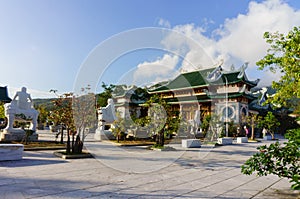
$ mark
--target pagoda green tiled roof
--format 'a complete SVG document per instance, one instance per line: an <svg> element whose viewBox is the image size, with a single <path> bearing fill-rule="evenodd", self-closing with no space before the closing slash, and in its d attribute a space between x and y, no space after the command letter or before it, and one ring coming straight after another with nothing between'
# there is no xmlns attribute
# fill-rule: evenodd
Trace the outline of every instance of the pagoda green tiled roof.
<svg viewBox="0 0 300 199"><path fill-rule="evenodd" d="M222 99L226 98L226 94L222 93L223 94L213 94L205 95L189 96L170 98L166 98L165 101L169 103L176 103L181 102L179 103L186 102L210 102L214 99ZM241 92L235 92L233 93L228 93L228 98L245 97L251 100L255 99L255 97L251 95L244 92L240 93Z"/></svg>
<svg viewBox="0 0 300 199"><path fill-rule="evenodd" d="M222 76L219 80L211 82L208 82L206 78L208 74L214 70L216 68L211 68L209 69L208 69L196 71L185 73L178 75L175 79L164 85L154 89L153 90L149 89L148 91L150 94L155 93L171 91L185 89L189 89L199 87L203 87L211 85L224 85L227 78L228 84L231 84L241 82L245 83L253 87L257 85L257 82L251 81L248 80L245 74L244 74L239 78L240 71L234 71L222 72Z"/></svg>
<svg viewBox="0 0 300 199"><path fill-rule="evenodd" d="M11 100L8 96L7 91L7 87L0 87L0 102L8 103L12 101Z"/></svg>

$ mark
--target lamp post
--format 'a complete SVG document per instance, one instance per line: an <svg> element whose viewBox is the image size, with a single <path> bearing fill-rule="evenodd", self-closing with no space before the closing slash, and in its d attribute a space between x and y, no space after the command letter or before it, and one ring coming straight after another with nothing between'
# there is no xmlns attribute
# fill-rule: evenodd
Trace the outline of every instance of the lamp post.
<svg viewBox="0 0 300 199"><path fill-rule="evenodd" d="M220 72L222 71L221 64L220 66L212 71L206 78L208 82L214 82L218 80L223 76L224 76L225 80L225 100L226 98L225 105L225 121L225 125L226 137L228 137L228 126L227 122L228 118L228 89L227 91L228 85L228 80L224 73Z"/></svg>
<svg viewBox="0 0 300 199"><path fill-rule="evenodd" d="M226 115L225 118L225 123L226 137L228 137L228 121L227 123L228 119L228 80L226 76L224 74L225 82L225 112L226 110L225 115Z"/></svg>

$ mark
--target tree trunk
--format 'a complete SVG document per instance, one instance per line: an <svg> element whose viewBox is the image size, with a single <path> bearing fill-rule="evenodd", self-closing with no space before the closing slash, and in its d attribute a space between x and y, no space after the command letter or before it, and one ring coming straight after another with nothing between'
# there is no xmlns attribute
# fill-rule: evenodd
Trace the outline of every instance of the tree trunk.
<svg viewBox="0 0 300 199"><path fill-rule="evenodd" d="M84 142L85 136L85 128L82 128L81 133L81 141Z"/></svg>
<svg viewBox="0 0 300 199"><path fill-rule="evenodd" d="M70 136L69 129L67 129L67 142L66 153L69 154L70 154L71 150L70 141Z"/></svg>
<svg viewBox="0 0 300 199"><path fill-rule="evenodd" d="M163 129L159 131L156 137L156 144L160 146L164 146L164 129Z"/></svg>
<svg viewBox="0 0 300 199"><path fill-rule="evenodd" d="M117 136L117 141L119 144L120 137L120 133L118 131Z"/></svg>
<svg viewBox="0 0 300 199"><path fill-rule="evenodd" d="M254 130L255 130L254 124L252 124L251 129L252 127L251 134L251 139L254 140L255 136Z"/></svg>
<svg viewBox="0 0 300 199"><path fill-rule="evenodd" d="M80 141L80 136L78 135L77 134L74 148L74 153L78 153L76 154L82 153L83 144L81 140Z"/></svg>
<svg viewBox="0 0 300 199"><path fill-rule="evenodd" d="M74 153L74 138L75 136L73 131L72 136L72 153Z"/></svg>
<svg viewBox="0 0 300 199"><path fill-rule="evenodd" d="M64 129L62 124L61 129L61 138L60 143L63 144L63 131Z"/></svg>

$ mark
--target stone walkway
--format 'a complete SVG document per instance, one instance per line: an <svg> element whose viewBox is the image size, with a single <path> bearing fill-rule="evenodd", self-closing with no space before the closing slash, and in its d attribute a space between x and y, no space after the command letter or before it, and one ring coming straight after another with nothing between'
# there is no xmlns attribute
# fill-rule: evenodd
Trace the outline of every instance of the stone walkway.
<svg viewBox="0 0 300 199"><path fill-rule="evenodd" d="M256 177L255 175L245 176L240 173L240 167L245 160L256 151L256 147L264 143L252 143L238 144L213 148L207 147L186 150L175 144L171 145L177 151L151 151L141 147L119 147L103 142L87 142L86 146L97 158L65 160L55 157L52 151L25 151L23 160L0 162L0 199L43 198L148 198L247 198L300 198L299 192L291 191L289 182L285 179L281 179L275 176Z"/></svg>

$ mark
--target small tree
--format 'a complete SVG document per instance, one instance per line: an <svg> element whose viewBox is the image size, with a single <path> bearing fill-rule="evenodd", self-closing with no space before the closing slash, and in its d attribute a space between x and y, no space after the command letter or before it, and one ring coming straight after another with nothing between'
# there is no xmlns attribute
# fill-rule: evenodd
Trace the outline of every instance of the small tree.
<svg viewBox="0 0 300 199"><path fill-rule="evenodd" d="M211 115L205 115L205 117L204 117L202 122L200 126L204 134L204 138L205 137L209 129L211 117Z"/></svg>
<svg viewBox="0 0 300 199"><path fill-rule="evenodd" d="M210 142L217 140L218 137L222 137L224 135L223 130L223 122L221 120L221 116L216 114L212 114L209 121L209 127L206 136L207 140L212 141Z"/></svg>
<svg viewBox="0 0 300 199"><path fill-rule="evenodd" d="M132 124L132 120L126 117L124 118L123 119L118 111L116 115L117 119L113 122L113 126L112 130L114 134L117 139L117 142L119 142L121 138L124 138L124 133L129 129Z"/></svg>
<svg viewBox="0 0 300 199"><path fill-rule="evenodd" d="M90 130L91 129L95 129L97 123L96 110L96 104L95 106L96 101L95 96L94 94L90 92L90 87L89 85L86 87L81 89L81 93L76 96L74 94L72 97L72 104L74 123L75 126L77 131L81 138L82 143L84 143L85 138L88 134Z"/></svg>
<svg viewBox="0 0 300 199"><path fill-rule="evenodd" d="M255 127L260 127L258 126L259 122L263 119L262 118L261 116L258 116L258 114L249 114L249 116L244 116L246 117L241 120L243 120L248 124L250 125L251 129L251 139L254 140L255 138Z"/></svg>
<svg viewBox="0 0 300 199"><path fill-rule="evenodd" d="M35 108L37 109L39 113L38 118L38 123L39 125L43 125L47 120L49 115L49 111L44 107L46 106L40 105Z"/></svg>
<svg viewBox="0 0 300 199"><path fill-rule="evenodd" d="M173 117L169 114L171 114L170 107L166 102L166 101L156 95L154 95L145 103L148 108L148 115L150 119L149 127L150 131L154 133L156 144L156 146L160 147L164 146L164 133L168 117Z"/></svg>
<svg viewBox="0 0 300 199"><path fill-rule="evenodd" d="M259 128L263 128L267 129L270 134L271 134L273 140L274 138L275 140L274 134L276 129L280 124L277 119L273 114L272 112L268 112L266 116L263 119L259 120L258 125Z"/></svg>
<svg viewBox="0 0 300 199"><path fill-rule="evenodd" d="M55 122L57 124L61 125L61 129L60 135L61 133L61 138L60 143L64 144L63 143L63 130L66 129L67 131L67 144L66 153L70 153L71 151L70 138L70 131L74 137L75 129L73 118L72 105L72 101L73 93L66 93L62 95L61 95L53 101L55 107L53 111L51 111L50 116L49 116L51 120ZM56 93L56 91L52 90L50 91Z"/></svg>

